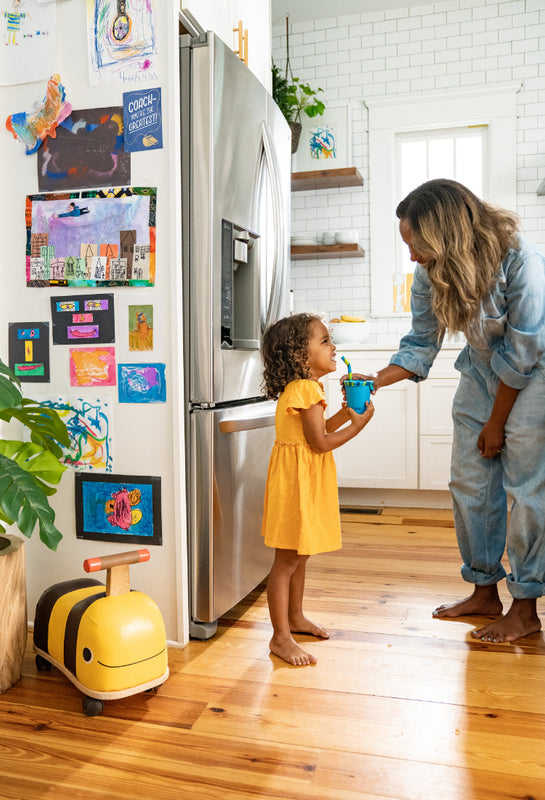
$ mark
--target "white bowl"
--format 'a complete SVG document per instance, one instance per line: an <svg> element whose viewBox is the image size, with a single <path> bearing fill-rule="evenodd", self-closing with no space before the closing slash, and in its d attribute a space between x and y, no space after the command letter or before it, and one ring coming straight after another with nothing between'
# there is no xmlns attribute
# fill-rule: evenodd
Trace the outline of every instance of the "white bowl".
<svg viewBox="0 0 545 800"><path fill-rule="evenodd" d="M335 234L335 242L338 244L346 244L357 243L359 240L359 234L357 230L353 229L346 229L348 230L338 231Z"/></svg>
<svg viewBox="0 0 545 800"><path fill-rule="evenodd" d="M332 342L336 345L358 344L363 342L368 338L370 331L370 326L368 322L347 322L329 323L330 333Z"/></svg>

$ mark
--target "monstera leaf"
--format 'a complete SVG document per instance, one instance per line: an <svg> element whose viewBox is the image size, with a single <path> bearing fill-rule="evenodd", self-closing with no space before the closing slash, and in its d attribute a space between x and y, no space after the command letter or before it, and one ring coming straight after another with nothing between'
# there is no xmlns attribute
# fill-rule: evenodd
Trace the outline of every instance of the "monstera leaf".
<svg viewBox="0 0 545 800"><path fill-rule="evenodd" d="M55 514L46 497L57 492L53 485L58 484L66 468L61 462L62 449L60 445L68 446L70 441L66 427L55 410L42 406L36 401L22 397L19 381L10 369L0 359L0 420L7 422L14 420L20 422L29 433L30 441L26 442L9 439L0 439L0 533L5 531L4 522L8 525L15 524L24 535L30 538L38 524L40 539L51 549L55 551L62 536L54 524Z"/></svg>

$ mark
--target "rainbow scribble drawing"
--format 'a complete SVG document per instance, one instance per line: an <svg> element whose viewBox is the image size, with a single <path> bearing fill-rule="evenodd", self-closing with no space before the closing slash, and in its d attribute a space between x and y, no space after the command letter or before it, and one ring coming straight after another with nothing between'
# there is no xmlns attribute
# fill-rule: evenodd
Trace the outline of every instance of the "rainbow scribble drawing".
<svg viewBox="0 0 545 800"><path fill-rule="evenodd" d="M157 79L156 58L157 51L156 40L156 14L154 0L127 0L122 4L108 0L87 0L87 23L90 84L95 86L105 83L121 83Z"/></svg>
<svg viewBox="0 0 545 800"><path fill-rule="evenodd" d="M115 352L115 347L94 348L70 349L70 386L112 386L116 385Z"/></svg>
<svg viewBox="0 0 545 800"><path fill-rule="evenodd" d="M48 399L39 401L45 406L55 409L67 427L70 440L70 446L63 449L63 455L61 459L66 465L81 469L111 473L113 469L112 438L109 402L102 399L90 400L79 397L68 398Z"/></svg>
<svg viewBox="0 0 545 800"><path fill-rule="evenodd" d="M33 154L38 150L47 135L55 139L57 126L70 115L72 108L71 104L65 100L66 92L58 74L53 74L48 82L46 92L42 103L29 112L21 112L8 116L6 123L6 128L25 145L27 155Z"/></svg>
<svg viewBox="0 0 545 800"><path fill-rule="evenodd" d="M309 133L309 144L311 157L317 159L332 159L336 158L336 153L335 134L332 126L319 126L311 129Z"/></svg>

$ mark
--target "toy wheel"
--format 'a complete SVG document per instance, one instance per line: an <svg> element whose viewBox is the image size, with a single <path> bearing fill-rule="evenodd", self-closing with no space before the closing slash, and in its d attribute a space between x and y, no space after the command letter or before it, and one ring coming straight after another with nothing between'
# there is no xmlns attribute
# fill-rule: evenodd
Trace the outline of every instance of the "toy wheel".
<svg viewBox="0 0 545 800"><path fill-rule="evenodd" d="M51 671L52 667L51 663L41 655L37 654L35 658L36 667L40 671Z"/></svg>
<svg viewBox="0 0 545 800"><path fill-rule="evenodd" d="M146 693L155 695L158 691L159 686L155 686L146 690L145 689Z"/></svg>
<svg viewBox="0 0 545 800"><path fill-rule="evenodd" d="M84 713L88 716L95 716L100 714L103 710L103 703L101 700L89 697L90 696L84 696L82 702Z"/></svg>

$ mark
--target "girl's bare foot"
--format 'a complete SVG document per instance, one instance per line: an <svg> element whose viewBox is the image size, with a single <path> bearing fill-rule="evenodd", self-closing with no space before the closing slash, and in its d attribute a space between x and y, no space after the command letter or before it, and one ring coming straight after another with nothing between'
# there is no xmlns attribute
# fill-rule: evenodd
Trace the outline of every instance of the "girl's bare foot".
<svg viewBox="0 0 545 800"><path fill-rule="evenodd" d="M329 638L329 634L325 629L309 620L303 615L301 615L296 618L290 618L289 622L290 626L290 630L292 633L307 634L315 636L320 638L327 639Z"/></svg>
<svg viewBox="0 0 545 800"><path fill-rule="evenodd" d="M500 642L511 642L541 630L541 622L537 614L536 599L514 599L511 607L505 616L471 633L472 637L483 641Z"/></svg>
<svg viewBox="0 0 545 800"><path fill-rule="evenodd" d="M285 661L295 666L303 666L315 664L317 660L314 656L302 649L291 636L287 637L273 636L269 644L271 652L281 658Z"/></svg>
<svg viewBox="0 0 545 800"><path fill-rule="evenodd" d="M481 586L475 585L474 590L472 595L458 602L447 605L441 605L432 612L432 615L439 618L455 618L461 616L481 615L486 616L495 616L501 614L503 607L498 592L496 583L488 586Z"/></svg>

